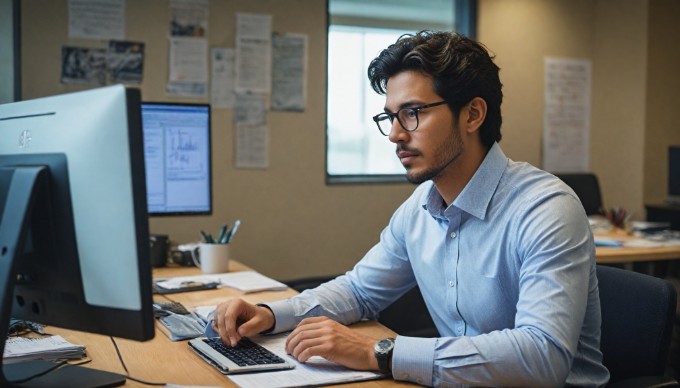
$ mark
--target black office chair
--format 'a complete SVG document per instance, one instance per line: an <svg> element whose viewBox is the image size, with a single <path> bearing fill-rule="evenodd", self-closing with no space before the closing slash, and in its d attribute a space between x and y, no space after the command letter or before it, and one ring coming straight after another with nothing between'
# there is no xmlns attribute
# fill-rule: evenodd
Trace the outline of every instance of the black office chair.
<svg viewBox="0 0 680 388"><path fill-rule="evenodd" d="M601 350L603 354L603 364L610 370L611 378L608 387L624 388L635 387L680 387L677 381L670 377L664 375L667 363L676 309L677 294L673 285L662 279L619 268L597 265L597 271L602 315L601 334Z"/></svg>
<svg viewBox="0 0 680 388"><path fill-rule="evenodd" d="M439 333L434 324L426 307L421 293L417 285L380 313L378 321L395 332L400 335L416 337L439 337ZM291 288L299 292L303 291L310 288L314 288L324 283L333 279L338 276L321 276L298 279L284 282Z"/></svg>
<svg viewBox="0 0 680 388"><path fill-rule="evenodd" d="M584 208L587 215L595 215L604 213L600 188L598 180L596 175L591 173L566 173L562 174L554 174L565 183L572 188L580 200Z"/></svg>

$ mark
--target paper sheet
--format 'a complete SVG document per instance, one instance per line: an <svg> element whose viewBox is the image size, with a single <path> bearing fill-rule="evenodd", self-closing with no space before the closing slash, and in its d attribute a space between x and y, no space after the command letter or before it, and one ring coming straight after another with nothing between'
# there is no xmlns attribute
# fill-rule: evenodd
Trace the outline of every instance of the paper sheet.
<svg viewBox="0 0 680 388"><path fill-rule="evenodd" d="M307 35L299 34L291 34L281 35L275 34L272 43L273 55L272 88L271 109L281 111L304 111L306 102L306 84L307 40Z"/></svg>
<svg viewBox="0 0 680 388"><path fill-rule="evenodd" d="M208 48L206 39L200 39L180 37L180 38L170 38L169 75L169 80L166 91L170 94L192 96L205 96L207 92L208 64Z"/></svg>
<svg viewBox="0 0 680 388"><path fill-rule="evenodd" d="M589 167L590 104L591 70L591 61L570 59L545 58L545 95L543 141L543 169L552 172L577 172L588 171Z"/></svg>
<svg viewBox="0 0 680 388"><path fill-rule="evenodd" d="M282 290L289 288L284 284L254 271L240 271L218 274L178 277L172 278L157 282L158 285L168 289L175 289L183 287L187 282L204 283L219 283L221 287L229 287L234 288L245 293L269 290L273 291Z"/></svg>
<svg viewBox="0 0 680 388"><path fill-rule="evenodd" d="M271 89L271 35L272 15L237 13L236 60L236 90L243 92L269 93Z"/></svg>
<svg viewBox="0 0 680 388"><path fill-rule="evenodd" d="M352 370L326 360L320 357L313 357L305 363L301 363L285 353L285 342L287 333L275 335L255 337L251 339L295 364L295 368L287 370L262 372L263 373L236 374L228 376L233 382L243 388L280 387L293 387L314 386L326 384L336 384L357 381L377 379L383 377L380 373Z"/></svg>
<svg viewBox="0 0 680 388"><path fill-rule="evenodd" d="M80 38L83 39L113 39L122 40L125 36L125 4L124 0L68 0L69 22L68 37L72 39Z"/></svg>
<svg viewBox="0 0 680 388"><path fill-rule="evenodd" d="M246 93L237 95L236 100L234 119L235 133L235 166L238 168L256 168L263 169L268 167L269 163L268 155L269 137L269 130L266 120L266 113L264 95Z"/></svg>
<svg viewBox="0 0 680 388"><path fill-rule="evenodd" d="M212 66L211 89L211 108L233 108L235 101L234 89L235 85L235 50L228 48L212 48Z"/></svg>

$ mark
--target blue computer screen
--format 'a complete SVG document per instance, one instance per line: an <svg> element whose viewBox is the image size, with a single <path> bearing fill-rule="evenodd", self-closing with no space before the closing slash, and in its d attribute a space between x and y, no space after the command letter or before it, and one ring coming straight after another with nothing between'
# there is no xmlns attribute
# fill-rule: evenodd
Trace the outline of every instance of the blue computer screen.
<svg viewBox="0 0 680 388"><path fill-rule="evenodd" d="M146 182L148 209L149 215L210 214L212 210L211 203L210 105L204 104L152 103L146 101L142 106L142 123L144 135L144 150L146 170Z"/></svg>

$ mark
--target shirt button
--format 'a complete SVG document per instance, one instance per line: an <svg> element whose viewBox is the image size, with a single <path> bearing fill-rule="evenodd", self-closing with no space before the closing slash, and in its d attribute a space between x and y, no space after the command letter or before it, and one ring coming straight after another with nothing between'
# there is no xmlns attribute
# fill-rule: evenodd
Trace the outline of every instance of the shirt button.
<svg viewBox="0 0 680 388"><path fill-rule="evenodd" d="M463 329L464 328L460 327L458 329L457 327L457 332L460 333L462 333Z"/></svg>
<svg viewBox="0 0 680 388"><path fill-rule="evenodd" d="M451 279L448 283L448 284L450 287L454 287L455 286L455 282L452 280Z"/></svg>
<svg viewBox="0 0 680 388"><path fill-rule="evenodd" d="M416 381L417 383L422 385L423 382L421 378L418 378Z"/></svg>
<svg viewBox="0 0 680 388"><path fill-rule="evenodd" d="M406 373L402 375L403 379L405 379L405 380L409 378L410 376L410 375Z"/></svg>
<svg viewBox="0 0 680 388"><path fill-rule="evenodd" d="M452 239L456 237L456 233L455 232L451 232L450 236Z"/></svg>

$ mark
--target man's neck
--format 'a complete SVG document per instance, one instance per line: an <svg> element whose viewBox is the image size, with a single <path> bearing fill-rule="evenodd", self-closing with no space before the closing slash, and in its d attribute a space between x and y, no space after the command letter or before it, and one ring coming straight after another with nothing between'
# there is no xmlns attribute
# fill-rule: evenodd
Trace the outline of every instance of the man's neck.
<svg viewBox="0 0 680 388"><path fill-rule="evenodd" d="M433 180L435 186L442 197L447 207L457 198L474 175L483 161L489 149L480 144L475 146L468 146L460 157L448 166L436 177Z"/></svg>

